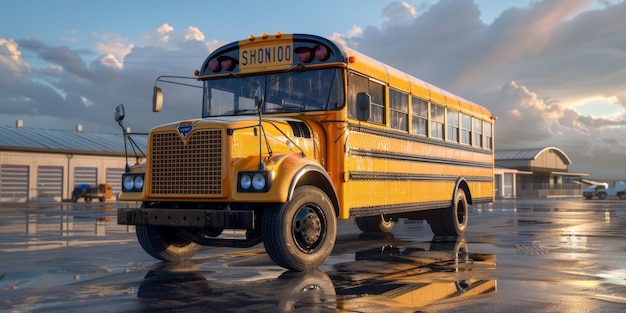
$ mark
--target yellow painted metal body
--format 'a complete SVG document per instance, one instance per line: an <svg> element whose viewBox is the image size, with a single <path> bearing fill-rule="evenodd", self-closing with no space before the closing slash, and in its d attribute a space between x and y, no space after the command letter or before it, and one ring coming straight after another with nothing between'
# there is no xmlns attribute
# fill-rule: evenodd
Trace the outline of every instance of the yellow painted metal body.
<svg viewBox="0 0 626 313"><path fill-rule="evenodd" d="M144 193L122 193L121 200L143 201L276 203L287 201L299 171L306 166L314 166L326 172L337 196L339 218L358 216L360 211L380 208L381 212L396 205L413 206L419 211L421 204L443 203L451 200L459 179L466 181L473 199L492 201L494 193L493 172L493 147L475 147L412 134L409 120L409 131L392 130L388 120L385 125L359 121L348 116L348 103L339 110L323 112L283 113L263 116L263 136L258 123L258 116L251 115L209 118L186 121L157 127L150 132ZM219 159L221 163L220 181L221 191L215 194L156 194L152 192L154 182L150 177L155 170L152 158L155 154L153 143L158 133L177 133L177 126L193 123L195 129L185 138L179 138L183 146L204 130L213 129L220 134L221 148ZM342 68L345 87L348 83L348 72L354 72L384 84L387 104L389 87L486 122L491 129L491 142L493 142L493 116L484 108L357 52L338 43L333 43L345 58L345 62L330 62L310 65L305 68ZM239 52L231 54L239 58L238 75L288 70L294 66L293 54L287 57L286 53L295 49L297 37L282 35L246 39L232 46ZM262 160L272 177L271 189L264 193L237 193L237 172L257 170L259 162L259 146ZM295 135L287 121L303 123L311 133L310 138ZM232 74L201 75L197 77L202 80L228 76ZM390 109L387 105L385 116L389 116ZM184 162L184 160L170 160L166 162ZM409 113L412 104L409 100Z"/></svg>

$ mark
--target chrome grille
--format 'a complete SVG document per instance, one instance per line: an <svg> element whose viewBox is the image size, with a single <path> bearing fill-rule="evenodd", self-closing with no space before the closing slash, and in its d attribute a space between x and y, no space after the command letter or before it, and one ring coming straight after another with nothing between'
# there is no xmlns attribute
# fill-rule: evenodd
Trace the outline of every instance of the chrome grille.
<svg viewBox="0 0 626 313"><path fill-rule="evenodd" d="M208 129L204 130L198 130L191 134L186 144L176 132L152 133L151 168L151 194L156 195L202 195L215 196L222 195L222 131L218 129Z"/></svg>

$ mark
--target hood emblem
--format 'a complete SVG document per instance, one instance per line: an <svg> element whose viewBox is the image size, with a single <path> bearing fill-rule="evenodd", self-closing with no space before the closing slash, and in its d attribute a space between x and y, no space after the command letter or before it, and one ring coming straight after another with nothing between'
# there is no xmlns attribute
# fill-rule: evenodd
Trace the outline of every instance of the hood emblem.
<svg viewBox="0 0 626 313"><path fill-rule="evenodd" d="M179 126L177 126L178 133L184 138L182 139L187 139L188 135L193 131L196 125L194 124L196 123L188 122L181 122Z"/></svg>

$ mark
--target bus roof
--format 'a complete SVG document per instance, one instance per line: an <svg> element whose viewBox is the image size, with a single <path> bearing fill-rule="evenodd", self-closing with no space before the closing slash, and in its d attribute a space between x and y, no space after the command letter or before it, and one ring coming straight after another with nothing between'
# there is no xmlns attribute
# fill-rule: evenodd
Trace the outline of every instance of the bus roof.
<svg viewBox="0 0 626 313"><path fill-rule="evenodd" d="M278 33L271 35L264 33L259 37L251 36L247 39L228 44L217 49L208 56L198 74L199 79L224 75L254 73L261 69L278 71L285 70L298 66L302 66L302 56L310 55L310 59L306 61L306 66L318 66L342 64L351 70L385 83L390 87L412 95L484 120L490 121L495 119L487 109L481 106L419 79L345 46L341 43L320 36L305 34L286 34ZM326 55L318 60L316 55L320 46L326 49L321 51Z"/></svg>
<svg viewBox="0 0 626 313"><path fill-rule="evenodd" d="M336 43L344 50L348 57L350 69L386 83L389 87L394 88L426 100L430 100L433 103L457 110L465 114L485 120L493 120L495 119L487 109L479 105L436 86L423 81L417 78L365 55L355 50Z"/></svg>

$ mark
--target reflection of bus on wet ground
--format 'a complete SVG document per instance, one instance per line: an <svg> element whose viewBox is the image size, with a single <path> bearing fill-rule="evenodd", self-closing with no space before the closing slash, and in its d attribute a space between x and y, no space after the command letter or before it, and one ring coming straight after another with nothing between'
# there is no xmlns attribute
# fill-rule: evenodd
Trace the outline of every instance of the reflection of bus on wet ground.
<svg viewBox="0 0 626 313"><path fill-rule="evenodd" d="M493 143L494 117L484 108L357 52L339 43L313 35L277 33L231 43L217 49L208 56L192 80L183 80L169 88L183 88L195 79L199 91L198 106L202 108L202 117L155 127L149 133L146 163L131 168L123 177L123 191L119 200L144 202L141 209L119 209L118 221L122 224L135 225L140 244L150 256L167 261L189 259L203 246L225 246L250 247L262 242L273 261L282 267L300 271L318 267L328 258L335 244L337 219L355 218L360 229L369 232L390 232L397 218L426 219L435 235L458 236L464 234L468 221L468 204L493 201ZM163 93L160 86L180 77L159 77L155 86L154 111L162 108ZM219 238L224 229L244 229L247 233L241 238ZM123 106L118 106L115 119L121 124L124 114Z"/></svg>
<svg viewBox="0 0 626 313"><path fill-rule="evenodd" d="M355 256L355 262L335 264L335 270L329 274L335 284L338 301L337 305L348 312L359 311L359 308L366 307L372 312L377 311L370 309L379 308L381 312L400 309L401 311L414 312L416 308L425 306L445 300L452 302L462 301L468 297L493 294L497 292L496 283L491 272L495 269L494 254L478 254L470 253L464 237L453 238L435 236L431 242L403 247L392 244L357 252Z"/></svg>
<svg viewBox="0 0 626 313"><path fill-rule="evenodd" d="M434 303L445 301L452 303L470 300L476 296L493 295L498 290L492 273L495 269L494 254L474 254L469 252L464 238L448 240L435 237L431 243L413 244L409 247L396 244L391 240L370 235L361 238L370 248L355 253L354 260L334 264L331 271L314 270L303 272L267 272L264 278L260 272L243 279L218 271L203 269L206 264L189 261L163 264L149 271L138 288L137 295L145 309L203 311L218 308L223 311L314 312L415 312ZM246 259L236 258L225 268L236 267L241 271L247 266L263 263L263 259L267 257L264 253L247 253ZM377 247L370 242L386 242Z"/></svg>

